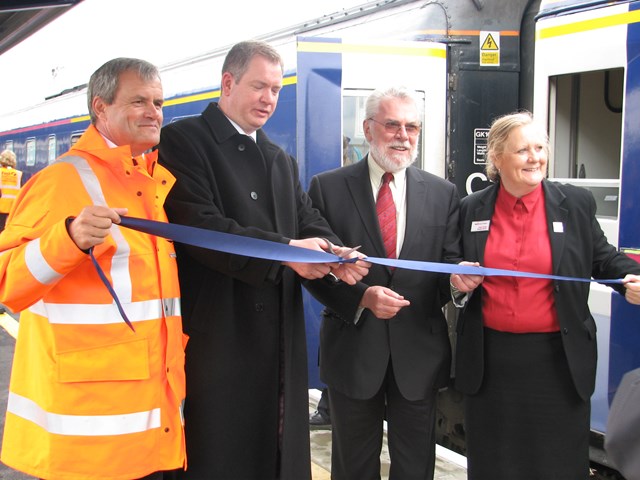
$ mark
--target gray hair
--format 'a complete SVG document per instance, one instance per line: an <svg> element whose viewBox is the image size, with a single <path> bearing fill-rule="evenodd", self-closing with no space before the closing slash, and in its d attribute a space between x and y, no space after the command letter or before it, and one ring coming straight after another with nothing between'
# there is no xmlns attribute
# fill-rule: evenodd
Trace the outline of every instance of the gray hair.
<svg viewBox="0 0 640 480"><path fill-rule="evenodd" d="M144 60L133 58L115 58L105 63L92 74L88 84L87 97L89 111L92 125L96 123L97 117L92 106L94 98L99 97L108 105L113 104L119 85L120 74L129 71L135 71L144 82L160 79L160 75L156 66Z"/></svg>
<svg viewBox="0 0 640 480"><path fill-rule="evenodd" d="M234 78L237 84L248 68L250 62L254 56L261 56L275 64L279 64L284 74L284 63L280 55L275 48L265 42L252 40L240 42L234 45L228 53L223 64L222 73L229 72Z"/></svg>
<svg viewBox="0 0 640 480"><path fill-rule="evenodd" d="M375 116L378 112L382 101L389 99L398 99L406 101L411 101L416 107L421 115L421 102L418 101L415 92L403 86L393 86L383 89L378 89L371 93L366 102L366 119L369 119Z"/></svg>
<svg viewBox="0 0 640 480"><path fill-rule="evenodd" d="M536 124L531 113L525 110L516 112L499 117L492 122L488 137L486 159L487 163L485 168L488 179L494 182L499 181L500 177L499 171L495 166L495 158L504 152L506 141L513 130L520 127ZM541 131L544 133L544 148L548 157L549 149L548 136L546 130L540 126Z"/></svg>

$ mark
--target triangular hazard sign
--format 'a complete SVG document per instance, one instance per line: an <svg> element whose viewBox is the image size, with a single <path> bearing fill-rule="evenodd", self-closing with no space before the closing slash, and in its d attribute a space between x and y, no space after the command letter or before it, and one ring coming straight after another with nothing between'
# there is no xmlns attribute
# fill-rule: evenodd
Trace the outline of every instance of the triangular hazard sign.
<svg viewBox="0 0 640 480"><path fill-rule="evenodd" d="M499 48L491 34L489 33L485 39L484 42L481 47L481 50L499 50Z"/></svg>

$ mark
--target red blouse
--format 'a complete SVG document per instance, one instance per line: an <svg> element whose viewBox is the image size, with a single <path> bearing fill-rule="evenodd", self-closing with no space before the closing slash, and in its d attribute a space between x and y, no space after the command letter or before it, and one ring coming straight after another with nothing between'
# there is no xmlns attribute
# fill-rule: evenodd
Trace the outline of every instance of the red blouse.
<svg viewBox="0 0 640 480"><path fill-rule="evenodd" d="M483 262L486 267L552 274L552 259L548 232L543 189L541 184L537 189L519 199L511 195L501 185L498 192L494 213L490 223L489 233ZM491 276L485 278L482 284L484 289L482 310L485 326L496 330L515 333L544 332L551 332L559 330L553 294L553 284L551 280L513 277Z"/></svg>

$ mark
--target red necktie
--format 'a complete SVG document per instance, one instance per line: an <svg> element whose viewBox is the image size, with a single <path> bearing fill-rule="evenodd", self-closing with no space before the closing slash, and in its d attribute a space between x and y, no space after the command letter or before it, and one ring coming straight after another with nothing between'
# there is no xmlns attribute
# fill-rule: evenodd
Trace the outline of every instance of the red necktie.
<svg viewBox="0 0 640 480"><path fill-rule="evenodd" d="M386 254L388 258L396 258L396 245L397 241L396 224L396 209L389 183L394 178L392 173L387 172L382 177L383 183L379 190L376 203L376 208L383 241L385 248Z"/></svg>

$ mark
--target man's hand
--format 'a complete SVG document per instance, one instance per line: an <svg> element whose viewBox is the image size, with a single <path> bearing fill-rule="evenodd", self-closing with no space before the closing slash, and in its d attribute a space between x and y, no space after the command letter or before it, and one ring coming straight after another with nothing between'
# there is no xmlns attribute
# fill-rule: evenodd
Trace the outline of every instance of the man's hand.
<svg viewBox="0 0 640 480"><path fill-rule="evenodd" d="M348 263L337 263L331 264L331 270L333 274L341 280L350 285L354 285L368 274L371 264L363 260L357 260L356 262ZM364 254L357 252L354 248L344 247L332 246L333 253L334 253L342 258L351 259L356 258L360 259L365 258Z"/></svg>
<svg viewBox="0 0 640 480"><path fill-rule="evenodd" d="M636 275L629 274L624 277L623 282L625 289L625 297L628 302L636 305L640 304L640 276Z"/></svg>
<svg viewBox="0 0 640 480"><path fill-rule="evenodd" d="M331 266L327 263L311 263L289 262L283 262L283 265L290 267L301 277L311 280L321 278L331 272ZM309 239L293 240L295 239L290 240L289 245L319 251L326 251L330 247L325 239L317 238L307 238Z"/></svg>
<svg viewBox="0 0 640 480"><path fill-rule="evenodd" d="M384 319L391 319L403 308L410 305L410 302L401 295L388 288L381 286L370 286L365 292L361 301L360 306L369 309L377 318Z"/></svg>
<svg viewBox="0 0 640 480"><path fill-rule="evenodd" d="M110 233L111 225L120 223L120 215L126 214L128 210L125 208L110 208L96 205L85 207L75 219L68 225L68 234L80 250L87 250L96 245L104 243L105 239Z"/></svg>
<svg viewBox="0 0 640 480"><path fill-rule="evenodd" d="M452 274L450 278L450 282L452 286L460 292L467 293L472 291L476 288L482 283L484 276L480 275L466 274ZM479 267L480 266L478 262L474 262L463 261L458 264L460 265L473 266Z"/></svg>

